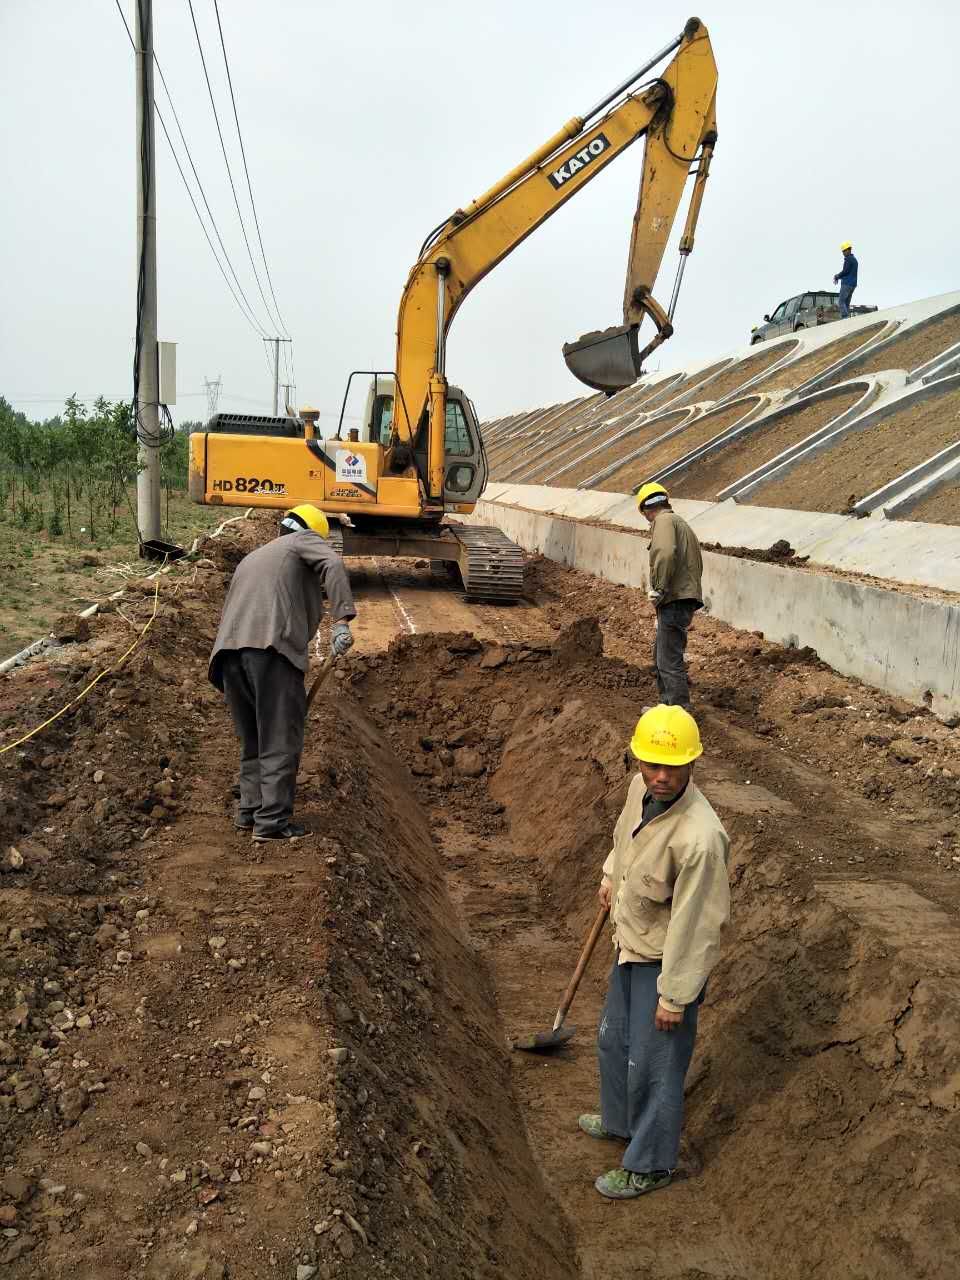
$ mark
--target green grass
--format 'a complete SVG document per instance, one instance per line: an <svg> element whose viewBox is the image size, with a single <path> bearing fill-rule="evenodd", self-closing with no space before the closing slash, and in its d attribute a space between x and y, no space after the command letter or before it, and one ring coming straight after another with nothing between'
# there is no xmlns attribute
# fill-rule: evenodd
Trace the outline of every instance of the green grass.
<svg viewBox="0 0 960 1280"><path fill-rule="evenodd" d="M27 531L12 521L8 511L0 512L0 660L11 656L49 631L60 615L77 612L121 587L123 572L110 572L128 565L134 574L150 572L148 563L139 559L135 523L129 509L118 515L117 528L111 532L106 519L93 539L78 530L86 522L81 518L74 520L75 536L51 537L48 533ZM164 539L188 547L197 534L215 528L226 516L222 509L194 505L183 493L170 496L169 509L164 494L161 506ZM136 496L133 490L130 497L135 506Z"/></svg>

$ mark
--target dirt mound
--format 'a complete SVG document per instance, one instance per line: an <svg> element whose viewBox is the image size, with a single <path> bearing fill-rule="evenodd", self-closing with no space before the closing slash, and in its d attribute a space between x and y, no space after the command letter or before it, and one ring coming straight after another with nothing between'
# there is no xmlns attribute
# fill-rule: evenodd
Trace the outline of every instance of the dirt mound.
<svg viewBox="0 0 960 1280"><path fill-rule="evenodd" d="M741 547L728 547L720 544L702 543L702 549L738 558L748 559L764 563L773 563L786 566L803 566L809 561L809 556L798 556L787 540L779 539L766 550Z"/></svg>

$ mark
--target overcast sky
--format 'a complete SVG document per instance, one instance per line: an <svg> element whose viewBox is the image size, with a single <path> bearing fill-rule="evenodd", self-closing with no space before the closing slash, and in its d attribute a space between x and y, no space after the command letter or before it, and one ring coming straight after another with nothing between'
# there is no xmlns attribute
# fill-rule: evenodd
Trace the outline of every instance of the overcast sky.
<svg viewBox="0 0 960 1280"><path fill-rule="evenodd" d="M681 30L690 9L667 0L655 6L617 0L484 0L484 4L219 0L266 253L282 316L293 337L298 399L335 415L351 368L393 368L395 313L403 283L426 232L497 179L572 115L581 112ZM859 302L889 305L958 288L955 86L960 7L945 0L775 4L729 0L699 14L709 26L719 68L719 144L664 369L746 342L751 324L793 292L831 285L842 239L853 239L860 262ZM114 0L0 0L0 172L4 176L0 208L0 393L33 417L52 415L65 395L129 397L134 322L135 138L133 55ZM627 246L641 163L639 146L623 155L481 283L459 311L448 346L448 377L472 394L482 418L582 393L563 365L560 346L587 330L619 322ZM178 419L205 417L204 378L223 377L221 408L269 413L272 387L261 342L228 293L158 129L159 336L178 342ZM268 325L238 224L211 113L186 0L155 0L155 48L233 265L264 326ZM238 181L243 183L211 0L193 0ZM657 292L667 302L677 257L670 247ZM158 103L174 126L158 81ZM132 0L121 1L132 27Z"/></svg>

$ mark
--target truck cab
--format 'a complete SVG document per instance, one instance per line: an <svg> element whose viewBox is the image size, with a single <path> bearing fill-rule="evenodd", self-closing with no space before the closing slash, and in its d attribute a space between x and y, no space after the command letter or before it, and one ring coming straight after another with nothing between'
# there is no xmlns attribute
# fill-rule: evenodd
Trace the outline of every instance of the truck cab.
<svg viewBox="0 0 960 1280"><path fill-rule="evenodd" d="M754 327L751 333L751 346L766 340L835 321L840 318L837 292L818 290L796 295L784 301L770 314L765 315L763 324ZM851 316L877 311L877 306L853 306L851 310Z"/></svg>

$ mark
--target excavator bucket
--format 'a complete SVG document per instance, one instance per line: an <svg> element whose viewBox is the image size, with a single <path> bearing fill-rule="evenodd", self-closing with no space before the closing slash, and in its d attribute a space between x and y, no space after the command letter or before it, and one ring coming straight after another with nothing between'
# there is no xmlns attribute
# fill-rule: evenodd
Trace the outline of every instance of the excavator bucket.
<svg viewBox="0 0 960 1280"><path fill-rule="evenodd" d="M585 334L577 340L563 345L563 356L569 370L582 382L592 388L612 395L632 385L641 374L641 365L637 325L623 325Z"/></svg>

